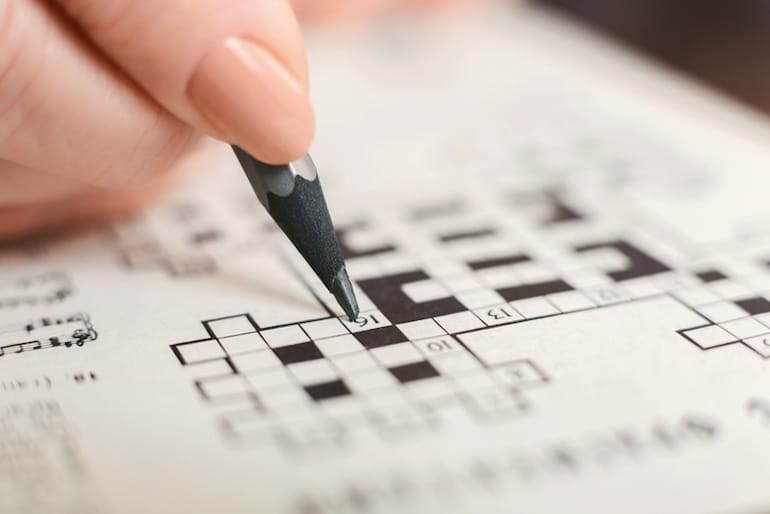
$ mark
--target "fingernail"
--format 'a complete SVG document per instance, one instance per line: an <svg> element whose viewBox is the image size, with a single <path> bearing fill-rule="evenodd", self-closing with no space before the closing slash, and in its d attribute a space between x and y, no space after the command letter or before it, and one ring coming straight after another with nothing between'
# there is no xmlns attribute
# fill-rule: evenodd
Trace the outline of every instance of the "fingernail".
<svg viewBox="0 0 770 514"><path fill-rule="evenodd" d="M307 93L301 84L274 56L269 50L248 39L230 37L206 55L199 64L188 83L187 93L190 100L204 118L232 143L237 144L262 161L274 164L286 163L297 159L305 153L312 140L314 129L314 115Z"/></svg>

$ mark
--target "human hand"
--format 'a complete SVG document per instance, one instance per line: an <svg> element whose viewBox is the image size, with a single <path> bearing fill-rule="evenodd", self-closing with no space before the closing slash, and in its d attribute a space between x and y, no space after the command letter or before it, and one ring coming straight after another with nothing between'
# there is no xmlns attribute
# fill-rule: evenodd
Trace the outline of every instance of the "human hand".
<svg viewBox="0 0 770 514"><path fill-rule="evenodd" d="M0 4L0 184L0 239L9 239L70 224L114 218L130 213L165 189L183 169L183 161L201 143L204 134L239 145L263 161L274 163L289 162L304 154L312 141L314 128L313 111L307 96L308 81L304 50L290 0L28 0L3 0ZM293 0L298 12L307 18L348 13L369 5L368 12L380 11L390 0ZM458 0L407 0L419 4Z"/></svg>

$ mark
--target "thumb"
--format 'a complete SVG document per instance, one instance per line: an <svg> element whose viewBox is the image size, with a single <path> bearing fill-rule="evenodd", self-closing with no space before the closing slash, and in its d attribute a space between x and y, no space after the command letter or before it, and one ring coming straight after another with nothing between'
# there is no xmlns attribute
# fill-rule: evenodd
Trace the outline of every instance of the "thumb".
<svg viewBox="0 0 770 514"><path fill-rule="evenodd" d="M56 0L97 47L159 103L176 116L204 132L242 147L263 161L275 164L290 162L302 156L311 144L314 130L313 111L308 98L306 61L298 26L288 0L81 0Z"/></svg>

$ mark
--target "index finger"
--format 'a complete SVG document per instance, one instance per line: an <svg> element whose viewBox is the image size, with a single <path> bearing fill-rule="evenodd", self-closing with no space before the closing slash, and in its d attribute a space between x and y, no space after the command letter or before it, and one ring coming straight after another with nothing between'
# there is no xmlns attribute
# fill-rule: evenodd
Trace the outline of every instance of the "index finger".
<svg viewBox="0 0 770 514"><path fill-rule="evenodd" d="M86 36L159 103L182 120L210 134L241 146L262 160L273 163L290 162L306 152L313 137L313 113L307 94L307 69L299 28L288 0L126 0L56 0L84 31Z"/></svg>

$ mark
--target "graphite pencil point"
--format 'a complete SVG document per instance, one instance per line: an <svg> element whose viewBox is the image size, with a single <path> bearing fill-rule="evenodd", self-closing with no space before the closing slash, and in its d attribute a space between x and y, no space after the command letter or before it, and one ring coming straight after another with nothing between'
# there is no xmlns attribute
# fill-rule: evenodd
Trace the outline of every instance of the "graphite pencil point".
<svg viewBox="0 0 770 514"><path fill-rule="evenodd" d="M359 308L346 268L342 267L332 283L331 291L340 306L348 317L351 322L357 319L359 314Z"/></svg>

